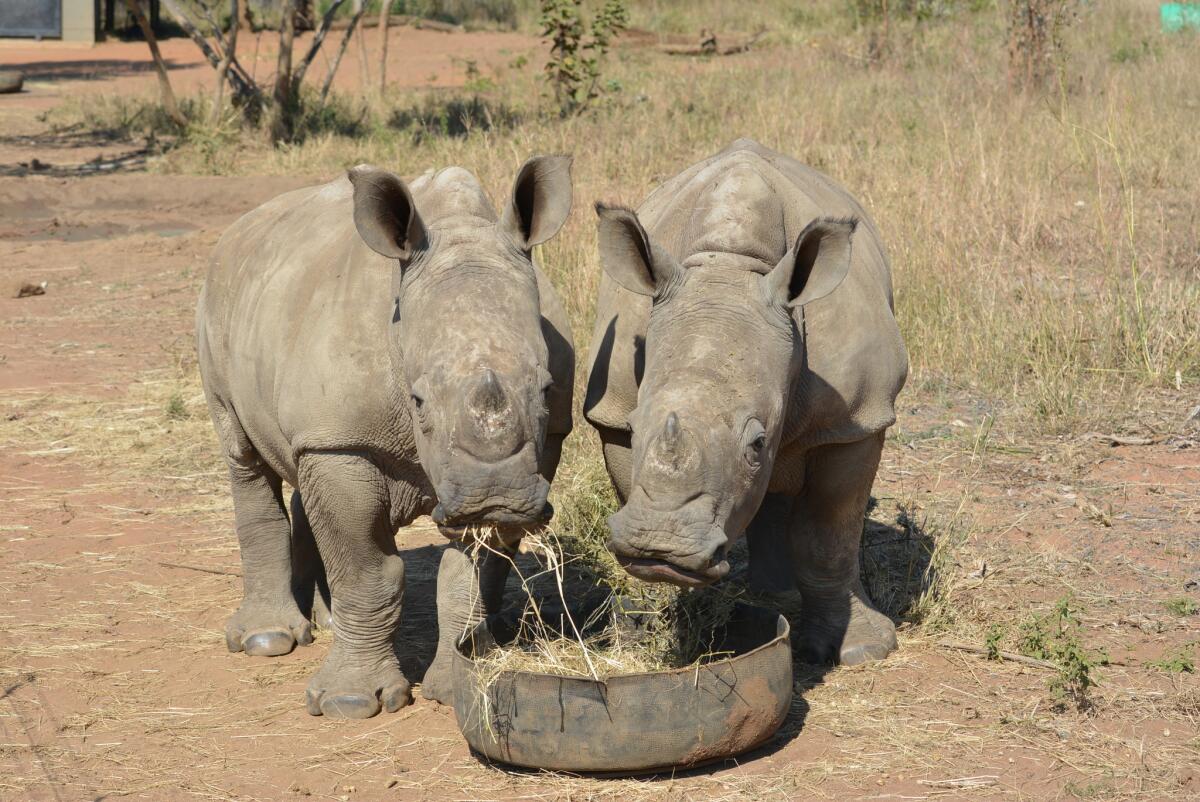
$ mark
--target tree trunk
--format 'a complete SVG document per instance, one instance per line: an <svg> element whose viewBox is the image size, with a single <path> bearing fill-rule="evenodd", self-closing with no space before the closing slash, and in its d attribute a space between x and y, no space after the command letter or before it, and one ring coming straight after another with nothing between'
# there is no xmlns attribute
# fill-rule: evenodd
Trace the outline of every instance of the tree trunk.
<svg viewBox="0 0 1200 802"><path fill-rule="evenodd" d="M170 83L166 67L161 55L154 33L137 0L125 0L125 4L129 12L136 20L146 40L154 63L158 78L163 106L169 117L180 127L186 127L187 121L180 109Z"/></svg>
<svg viewBox="0 0 1200 802"><path fill-rule="evenodd" d="M231 4L229 29L225 45L225 53L217 70L217 77L214 101L210 117L210 125L214 127L219 123L223 101L224 86L230 65L235 57L236 46L240 22L239 11L248 4L248 0L230 0Z"/></svg>
<svg viewBox="0 0 1200 802"><path fill-rule="evenodd" d="M388 47L389 19L391 0L381 0L381 6L378 24L381 40L381 49L379 65L379 89L381 97L386 92L386 82Z"/></svg>
<svg viewBox="0 0 1200 802"><path fill-rule="evenodd" d="M295 28L295 0L282 0L279 51L273 97L275 105L272 116L271 136L273 143L287 139L292 133L294 110L294 89L292 78L292 51Z"/></svg>

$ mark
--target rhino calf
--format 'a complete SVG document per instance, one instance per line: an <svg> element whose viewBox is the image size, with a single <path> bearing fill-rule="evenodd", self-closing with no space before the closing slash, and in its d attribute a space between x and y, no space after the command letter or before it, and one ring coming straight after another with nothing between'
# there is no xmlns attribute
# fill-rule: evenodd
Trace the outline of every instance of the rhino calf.
<svg viewBox="0 0 1200 802"><path fill-rule="evenodd" d="M333 649L307 688L309 713L361 718L408 704L412 697L393 647L404 585L404 566L393 539L399 527L428 512L451 539L477 523L497 526L504 549L550 516L547 495L570 424L574 358L566 314L543 272L531 261L531 248L557 233L572 206L568 157L535 157L523 164L500 216L472 174L456 167L427 173L409 185L385 170L361 165L332 183L284 194L242 217L223 235L214 252L197 312L197 338L204 391L229 469L244 576L244 601L226 625L229 650L275 656L312 641L309 622L296 601L326 575L332 598ZM477 574L462 553L448 549L438 578L440 646L423 684L424 695L444 701L450 697L449 654L455 636L499 604L508 562L501 556L484 562ZM280 488L283 479L294 487L290 521Z"/></svg>
<svg viewBox="0 0 1200 802"><path fill-rule="evenodd" d="M851 664L884 657L896 645L894 624L871 606L860 581L858 556L865 508L880 459L884 430L894 422L894 401L907 376L907 356L894 318L890 271L878 231L856 200L826 176L749 140L742 140L666 182L636 211L598 206L602 278L584 411L603 441L606 464L623 507L610 518L610 548L631 575L647 580L697 586L718 580L730 570L724 554L733 539L749 536L752 581L771 590L799 588L804 600L799 635L807 660Z"/></svg>

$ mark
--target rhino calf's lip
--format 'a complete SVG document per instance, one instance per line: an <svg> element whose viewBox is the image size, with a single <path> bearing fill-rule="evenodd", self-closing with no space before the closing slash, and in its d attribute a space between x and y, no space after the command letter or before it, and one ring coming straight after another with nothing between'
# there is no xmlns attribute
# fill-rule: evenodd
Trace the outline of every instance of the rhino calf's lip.
<svg viewBox="0 0 1200 802"><path fill-rule="evenodd" d="M681 568L665 560L642 558L632 558L617 555L617 561L631 575L643 581L664 582L686 587L700 587L712 584L725 577L730 570L730 564L724 560L702 571L693 571Z"/></svg>
<svg viewBox="0 0 1200 802"><path fill-rule="evenodd" d="M516 543L525 535L540 529L550 522L555 511L551 503L547 501L538 515L531 519L524 516L513 516L502 510L488 510L486 515L476 522L461 523L446 521L441 503L436 506L431 516L440 533L450 541L461 541L473 531L490 529L502 543ZM495 515L498 511L504 515Z"/></svg>

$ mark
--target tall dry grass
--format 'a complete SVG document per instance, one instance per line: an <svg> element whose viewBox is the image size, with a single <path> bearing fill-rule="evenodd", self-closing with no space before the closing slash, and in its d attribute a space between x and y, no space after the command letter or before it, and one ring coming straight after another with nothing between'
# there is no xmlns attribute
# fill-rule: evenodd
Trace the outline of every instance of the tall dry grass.
<svg viewBox="0 0 1200 802"><path fill-rule="evenodd" d="M534 151L575 153L576 210L563 232L540 254L568 304L581 352L586 349L599 270L590 204L599 198L636 204L663 179L741 136L749 136L826 171L864 201L884 232L894 266L897 312L913 362L911 391L967 393L1021 419L1056 431L1129 416L1158 391L1195 393L1200 379L1200 242L1197 226L1200 143L1190 132L1200 110L1200 87L1194 80L1196 38L1160 35L1152 3L1128 0L1089 7L1067 33L1068 57L1053 88L1041 94L1014 93L1007 83L1004 17L998 9L964 12L930 22L893 24L891 54L878 64L865 60L863 39L830 2L810 6L809 16L827 22L789 28L803 44L776 46L735 58L681 61L643 49L622 49L608 67L616 88L608 104L580 118L558 122L548 112L536 64L491 74L476 99L393 97L371 108L345 98L312 122L312 133L299 145L266 151L249 138L237 148L213 132L173 152L161 165L164 170L328 174L368 160L410 175L436 164L467 164L499 196L521 160ZM634 9L663 8L699 23L706 7L653 2ZM789 25L771 2L756 5L763 20Z"/></svg>
<svg viewBox="0 0 1200 802"><path fill-rule="evenodd" d="M235 129L198 130L157 164L164 171L300 173L322 179L366 160L412 176L433 165L462 164L474 170L497 197L506 192L516 168L531 152L573 153L576 209L561 234L539 252L572 317L583 367L600 271L590 204L599 199L636 205L660 182L740 136L749 136L825 171L863 201L881 228L893 261L896 311L913 363L907 398L982 404L1001 428L1064 432L1104 426L1136 428L1146 410L1187 409L1200 391L1200 141L1193 132L1200 110L1195 37L1160 34L1154 2L1126 0L1087 5L1066 35L1066 56L1047 92L1017 92L1009 86L1004 9L989 3L944 3L947 12L928 21L893 20L883 56L872 49L844 3L825 0L790 15L774 0L739 3L738 25L721 4L635 3L635 22L669 30L773 27L772 44L746 55L705 60L672 58L647 48L622 47L608 64L609 101L585 116L559 121L545 97L538 63L519 64L481 76L469 92L392 97L367 103L345 96L309 121L305 141L273 150ZM566 528L602 537L604 516L613 504L593 437L581 416L555 491ZM99 121L104 100L91 99L90 112Z"/></svg>

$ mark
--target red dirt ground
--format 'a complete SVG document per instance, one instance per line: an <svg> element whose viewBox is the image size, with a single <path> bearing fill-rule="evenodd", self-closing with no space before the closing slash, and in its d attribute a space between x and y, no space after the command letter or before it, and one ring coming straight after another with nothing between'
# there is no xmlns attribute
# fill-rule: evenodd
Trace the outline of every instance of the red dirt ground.
<svg viewBox="0 0 1200 802"><path fill-rule="evenodd" d="M98 90L125 94L157 92L157 78L144 41L105 41L89 48L56 43L38 45L11 40L0 44L0 66L22 70L26 77L26 92L2 98L4 107L20 106L40 110L51 108L65 94ZM407 26L389 27L388 82L398 88L458 86L464 81L470 61L485 75L524 54L528 57L538 44L538 39L521 33L495 32L463 34L446 33ZM215 74L191 40L181 37L162 40L160 46L174 89L181 96L214 86ZM278 34L267 31L239 35L238 57L245 70L265 85L275 73ZM362 83L361 51L357 33L340 65L333 84L338 89L357 89ZM329 63L344 32L332 30L306 76L306 82L319 87L325 79ZM367 67L373 89L378 83L379 28L367 28L364 32L368 54ZM293 50L297 59L308 50L313 34L298 34Z"/></svg>
<svg viewBox="0 0 1200 802"><path fill-rule="evenodd" d="M906 537L949 531L956 512L967 537L945 566L959 634L998 621L1016 622L1070 590L1081 608L1085 645L1110 653L1089 712L1052 712L1044 670L1009 661L994 663L939 642L965 636L903 630L900 650L882 664L824 672L799 666L793 711L776 740L741 760L674 777L609 781L510 771L484 764L468 753L449 710L427 702L361 723L311 718L303 711L303 688L329 647L329 633L285 658L252 658L225 652L222 626L240 599L239 563L227 488L195 380L191 317L206 257L224 227L259 202L317 178L205 178L133 174L116 176L0 178L0 799L147 799L757 799L1100 798L1193 799L1200 795L1200 691L1193 673L1169 673L1146 665L1200 639L1200 618L1168 611L1168 599L1200 600L1200 443L1166 424L1152 446L1114 448L1097 439L1044 437L996 431L982 448L976 440L985 415L908 396L875 487L878 548L907 531L895 521L901 507L917 522ZM431 592L440 536L421 524L400 533L410 576L401 643L410 675L417 676L432 655ZM409 36L479 58L505 58L531 41L515 35L447 35L397 29L393 73L418 83L460 75L449 57L400 46ZM141 45L107 45L93 53L43 51L26 61L140 61ZM130 66L86 80L107 88L151 86L145 70ZM208 74L186 42L169 42L168 55L198 81ZM44 282L45 295L14 299L19 284ZM1164 402L1163 420L1181 421L1178 402ZM57 95L35 78L33 100Z"/></svg>

